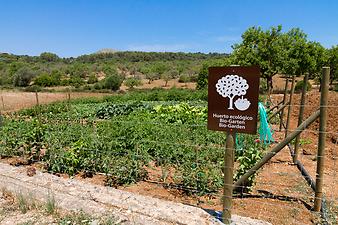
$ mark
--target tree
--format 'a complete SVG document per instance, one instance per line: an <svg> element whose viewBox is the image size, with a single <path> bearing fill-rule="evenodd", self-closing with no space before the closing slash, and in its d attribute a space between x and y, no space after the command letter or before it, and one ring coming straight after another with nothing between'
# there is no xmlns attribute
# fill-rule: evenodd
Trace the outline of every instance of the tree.
<svg viewBox="0 0 338 225"><path fill-rule="evenodd" d="M272 77L280 72L283 65L283 60L285 56L286 52L281 38L282 34L282 26L277 27L273 27L268 30L264 31L261 27L252 27L245 31L242 36L242 42L233 46L233 51L234 63L240 65L244 66L255 65L259 65L261 69L262 77L266 79L269 93L273 86Z"/></svg>
<svg viewBox="0 0 338 225"><path fill-rule="evenodd" d="M124 83L125 83L126 86L130 89L134 89L135 86L140 86L142 84L141 80L137 77L129 77L131 78L127 78Z"/></svg>
<svg viewBox="0 0 338 225"><path fill-rule="evenodd" d="M114 91L118 90L120 87L123 81L123 78L121 76L117 75L112 75L105 77L105 79L103 80L104 84L104 88L113 90Z"/></svg>
<svg viewBox="0 0 338 225"><path fill-rule="evenodd" d="M201 89L207 88L208 84L208 68L212 66L227 66L231 65L232 59L233 58L228 57L224 59L213 60L205 61L207 62L203 63L202 67L199 72L198 74L197 81L197 86L196 88L200 90Z"/></svg>
<svg viewBox="0 0 338 225"><path fill-rule="evenodd" d="M311 78L317 77L321 76L322 71L322 67L326 65L328 61L328 50L323 47L320 43L316 42L309 42L307 48L309 58L310 64L309 62L308 72Z"/></svg>
<svg viewBox="0 0 338 225"><path fill-rule="evenodd" d="M40 54L40 59L45 62L55 62L59 60L60 59L56 54L48 52L44 52Z"/></svg>
<svg viewBox="0 0 338 225"><path fill-rule="evenodd" d="M338 79L338 45L335 46L333 46L330 50L329 48L328 55L328 63L330 67L330 84L331 84L336 80Z"/></svg>
<svg viewBox="0 0 338 225"><path fill-rule="evenodd" d="M13 80L13 85L15 86L24 87L29 85L33 77L34 78L36 76L36 72L32 71L30 68L26 67L21 67L15 74Z"/></svg>
<svg viewBox="0 0 338 225"><path fill-rule="evenodd" d="M246 91L249 87L246 80L243 78L237 75L228 75L219 79L216 85L216 89L219 94L223 97L226 98L228 97L230 101L229 102L229 109L233 110L233 98L236 96L241 96L246 94Z"/></svg>
<svg viewBox="0 0 338 225"><path fill-rule="evenodd" d="M281 69L284 73L291 75L302 75L308 72L312 60L309 54L308 48L309 44L307 40L307 35L302 31L298 28L294 28L289 31L281 36L282 43L285 54L283 56L283 65Z"/></svg>

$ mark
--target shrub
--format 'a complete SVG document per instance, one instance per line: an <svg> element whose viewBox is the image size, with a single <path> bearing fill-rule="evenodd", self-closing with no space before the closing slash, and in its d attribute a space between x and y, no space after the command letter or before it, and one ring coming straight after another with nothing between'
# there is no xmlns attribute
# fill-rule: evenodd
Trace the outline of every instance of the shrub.
<svg viewBox="0 0 338 225"><path fill-rule="evenodd" d="M178 82L182 83L186 83L190 81L189 77L187 75L183 74L179 77L179 78Z"/></svg>
<svg viewBox="0 0 338 225"><path fill-rule="evenodd" d="M84 84L84 81L81 77L77 76L71 76L70 81L69 79L69 84L75 87L78 87Z"/></svg>
<svg viewBox="0 0 338 225"><path fill-rule="evenodd" d="M335 84L334 89L334 91L338 92L338 84Z"/></svg>
<svg viewBox="0 0 338 225"><path fill-rule="evenodd" d="M88 79L87 83L89 84L93 84L98 82L98 78L97 78L95 73L91 73Z"/></svg>
<svg viewBox="0 0 338 225"><path fill-rule="evenodd" d="M132 89L136 86L140 86L142 83L140 79L134 78L128 78L125 80L125 84L128 88Z"/></svg>
<svg viewBox="0 0 338 225"><path fill-rule="evenodd" d="M52 80L50 76L46 73L43 73L41 74L35 78L34 83L36 85L45 87L47 86L51 86Z"/></svg>
<svg viewBox="0 0 338 225"><path fill-rule="evenodd" d="M25 91L30 92L38 92L42 91L42 88L41 87L36 85L31 85L33 86L29 86L25 88Z"/></svg>
<svg viewBox="0 0 338 225"><path fill-rule="evenodd" d="M29 85L33 77L34 78L36 75L36 73L30 69L26 67L21 67L15 74L13 80L13 85L16 86L20 87L24 87Z"/></svg>
<svg viewBox="0 0 338 225"><path fill-rule="evenodd" d="M118 90L120 87L123 81L123 80L122 76L116 75L118 74L115 74L111 75L105 78L104 81L103 86L104 84L104 88L113 90L114 91Z"/></svg>
<svg viewBox="0 0 338 225"><path fill-rule="evenodd" d="M99 90L103 89L103 84L100 82L94 84L94 88L95 90Z"/></svg>
<svg viewBox="0 0 338 225"><path fill-rule="evenodd" d="M198 75L194 75L196 74L190 76L190 82L197 82L198 80Z"/></svg>
<svg viewBox="0 0 338 225"><path fill-rule="evenodd" d="M295 86L295 91L297 92L301 92L303 88L304 84L304 80L301 80L297 82ZM310 91L312 87L312 86L308 80L307 84L306 91Z"/></svg>
<svg viewBox="0 0 338 225"><path fill-rule="evenodd" d="M197 82L197 86L196 88L200 90L201 89L207 88L208 82L208 69L209 65L205 63L200 71L198 75Z"/></svg>

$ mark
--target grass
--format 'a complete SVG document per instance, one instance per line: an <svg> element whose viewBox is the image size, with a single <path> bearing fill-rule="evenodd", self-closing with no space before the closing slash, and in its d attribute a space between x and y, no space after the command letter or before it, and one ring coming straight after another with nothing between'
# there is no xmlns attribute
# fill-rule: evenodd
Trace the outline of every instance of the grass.
<svg viewBox="0 0 338 225"><path fill-rule="evenodd" d="M61 210L57 210L56 202L54 196L50 194L48 199L46 203L41 203L37 204L35 200L31 194L27 195L20 193L14 195L8 191L2 188L2 197L0 198L6 201L0 208L0 224L3 220L14 222L17 218L19 214L27 214L29 210L30 212L25 219L25 217L20 217L22 222L16 224L25 225L41 224L41 222L47 224L52 224L67 225L71 224L82 225L92 224L107 225L115 225L119 224L116 218L110 214L97 216L92 216L88 214L81 211L79 212L69 212Z"/></svg>
<svg viewBox="0 0 338 225"><path fill-rule="evenodd" d="M16 197L17 198L19 210L22 212L20 213L27 213L28 209L29 211L29 206L27 201L25 197L24 198L23 194L19 193Z"/></svg>
<svg viewBox="0 0 338 225"><path fill-rule="evenodd" d="M49 194L46 204L46 210L47 214L54 214L56 211L56 203L55 199L53 195Z"/></svg>

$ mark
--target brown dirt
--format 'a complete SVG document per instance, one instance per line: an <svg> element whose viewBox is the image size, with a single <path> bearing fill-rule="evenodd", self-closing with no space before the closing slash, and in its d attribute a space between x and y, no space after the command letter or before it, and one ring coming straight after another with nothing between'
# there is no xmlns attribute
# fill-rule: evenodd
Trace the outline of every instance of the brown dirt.
<svg viewBox="0 0 338 225"><path fill-rule="evenodd" d="M0 91L0 110L3 112L8 112L31 107L37 104L36 95L35 93L31 92L9 91ZM68 99L68 93L58 93L38 92L38 99L40 104L45 104L49 103ZM80 92L70 93L72 99L87 97L100 97L110 95L106 93L94 93Z"/></svg>

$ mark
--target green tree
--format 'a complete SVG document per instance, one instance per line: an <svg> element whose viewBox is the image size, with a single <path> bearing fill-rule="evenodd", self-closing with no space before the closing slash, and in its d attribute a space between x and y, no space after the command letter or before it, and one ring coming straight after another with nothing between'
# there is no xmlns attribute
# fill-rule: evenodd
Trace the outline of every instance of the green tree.
<svg viewBox="0 0 338 225"><path fill-rule="evenodd" d="M307 35L298 28L294 28L289 31L281 36L282 44L283 48L283 52L285 52L283 59L283 65L281 69L285 73L291 75L302 75L308 72L310 64L312 59L309 54L308 47L309 45L307 39Z"/></svg>
<svg viewBox="0 0 338 225"><path fill-rule="evenodd" d="M203 63L202 67L199 72L198 74L197 81L197 89L202 89L207 88L208 84L208 68L214 66L228 66L232 64L232 60L234 60L230 57L226 57L228 58L214 60L210 60ZM184 76L186 76L185 74ZM183 78L182 80L184 80Z"/></svg>
<svg viewBox="0 0 338 225"><path fill-rule="evenodd" d="M235 64L242 65L242 66L249 65L259 65L261 69L262 77L266 79L268 85L268 89L271 90L273 85L272 81L272 77L281 71L283 64L283 59L285 58L286 50L283 46L282 34L282 26L276 26L278 27L273 27L265 31L260 27L252 27L245 31L242 36L242 43L233 45L233 55Z"/></svg>
<svg viewBox="0 0 338 225"><path fill-rule="evenodd" d="M140 79L136 77L132 77L125 79L125 81L124 81L126 86L130 89L134 89L135 86L140 86L142 83Z"/></svg>
<svg viewBox="0 0 338 225"><path fill-rule="evenodd" d="M61 82L61 75L57 70L53 70L51 74L49 74L45 72L41 73L40 75L35 78L34 83L36 85L42 86L45 87L56 86L60 84Z"/></svg>
<svg viewBox="0 0 338 225"><path fill-rule="evenodd" d="M323 47L320 43L316 42L309 42L307 48L309 59L309 63L308 72L311 78L314 78L320 76L322 71L322 67L326 65L327 65L328 57L328 50Z"/></svg>
<svg viewBox="0 0 338 225"><path fill-rule="evenodd" d="M27 67L22 67L16 72L13 78L13 84L14 86L23 87L28 86L33 78L36 76L36 72Z"/></svg>
<svg viewBox="0 0 338 225"><path fill-rule="evenodd" d="M120 87L123 81L123 80L122 76L116 75L110 75L106 77L105 77L104 81L103 79L104 88L113 90L114 91L119 90Z"/></svg>
<svg viewBox="0 0 338 225"><path fill-rule="evenodd" d="M331 85L334 81L338 80L338 45L334 46L328 50L328 63L330 67L330 83Z"/></svg>
<svg viewBox="0 0 338 225"><path fill-rule="evenodd" d="M40 59L45 62L55 62L59 61L60 58L56 54L48 52L44 52L40 54Z"/></svg>

